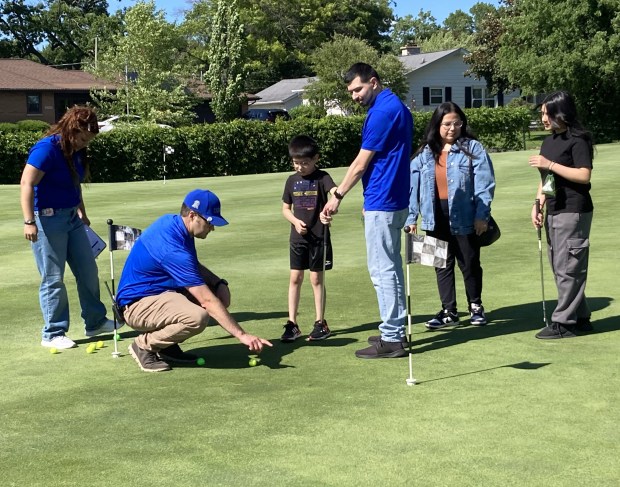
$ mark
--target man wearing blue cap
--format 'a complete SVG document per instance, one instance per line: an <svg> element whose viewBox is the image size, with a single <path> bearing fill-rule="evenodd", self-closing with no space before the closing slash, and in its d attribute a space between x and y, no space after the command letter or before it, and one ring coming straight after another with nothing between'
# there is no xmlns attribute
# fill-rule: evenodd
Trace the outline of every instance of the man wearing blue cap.
<svg viewBox="0 0 620 487"><path fill-rule="evenodd" d="M218 197L208 190L197 189L186 195L179 215L164 215L147 228L135 243L124 266L119 284L116 300L128 326L142 332L129 347L129 352L144 372L158 372L170 370L170 363L195 363L197 357L182 351L178 344L203 331L212 317L228 332L244 344L253 352L260 353L264 345L271 346L270 342L245 332L226 309L230 302L228 283L211 272L198 261L194 238L204 239L218 226L229 224L221 215L221 206Z"/></svg>

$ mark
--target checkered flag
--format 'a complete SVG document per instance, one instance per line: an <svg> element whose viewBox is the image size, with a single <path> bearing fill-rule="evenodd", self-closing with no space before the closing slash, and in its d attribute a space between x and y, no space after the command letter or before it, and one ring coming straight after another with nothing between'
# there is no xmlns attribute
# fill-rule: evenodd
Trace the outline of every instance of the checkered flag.
<svg viewBox="0 0 620 487"><path fill-rule="evenodd" d="M412 233L405 233L406 242L405 246L406 260L406 264L417 263L422 265L431 266L439 268L445 268L447 258L448 242L432 237L425 235L424 236Z"/></svg>
<svg viewBox="0 0 620 487"><path fill-rule="evenodd" d="M135 242L142 233L140 229L122 225L117 225L109 224L109 235L110 251L119 250L131 250Z"/></svg>

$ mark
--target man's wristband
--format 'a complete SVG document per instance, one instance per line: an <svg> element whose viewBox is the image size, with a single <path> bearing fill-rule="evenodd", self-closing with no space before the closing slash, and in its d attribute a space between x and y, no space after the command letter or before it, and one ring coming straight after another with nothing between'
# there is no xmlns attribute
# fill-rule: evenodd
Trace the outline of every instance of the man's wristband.
<svg viewBox="0 0 620 487"><path fill-rule="evenodd" d="M343 195L336 190L334 193L334 197L338 200L342 200L344 197L344 195Z"/></svg>
<svg viewBox="0 0 620 487"><path fill-rule="evenodd" d="M36 225L36 220L32 219L33 220L25 220L24 223L26 225Z"/></svg>
<svg viewBox="0 0 620 487"><path fill-rule="evenodd" d="M228 286L228 281L224 279L220 279L220 280L216 282L216 283L213 287L214 290L217 290L218 287L223 284L227 286Z"/></svg>

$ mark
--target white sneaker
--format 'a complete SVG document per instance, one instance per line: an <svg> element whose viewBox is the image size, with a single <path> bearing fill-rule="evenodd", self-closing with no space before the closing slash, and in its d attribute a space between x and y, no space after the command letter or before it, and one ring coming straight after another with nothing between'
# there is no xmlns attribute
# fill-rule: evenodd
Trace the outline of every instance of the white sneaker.
<svg viewBox="0 0 620 487"><path fill-rule="evenodd" d="M98 328L94 330L85 330L85 336L90 337L96 336L102 334L109 334L114 332L114 321L109 319L105 319L107 320ZM117 330L121 328L123 324L117 322L116 326Z"/></svg>
<svg viewBox="0 0 620 487"><path fill-rule="evenodd" d="M63 336L57 336L49 340L42 340L41 343L42 347L61 349L68 349L76 347L76 343L72 340L66 336L62 335Z"/></svg>

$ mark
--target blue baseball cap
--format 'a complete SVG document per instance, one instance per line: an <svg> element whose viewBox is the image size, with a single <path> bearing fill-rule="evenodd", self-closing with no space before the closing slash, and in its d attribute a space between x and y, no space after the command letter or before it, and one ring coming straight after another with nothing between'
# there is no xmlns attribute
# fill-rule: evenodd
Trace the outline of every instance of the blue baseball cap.
<svg viewBox="0 0 620 487"><path fill-rule="evenodd" d="M221 226L229 224L221 215L221 206L219 198L215 194L208 190L196 189L187 194L183 202L188 208L202 216L205 220L215 226Z"/></svg>

